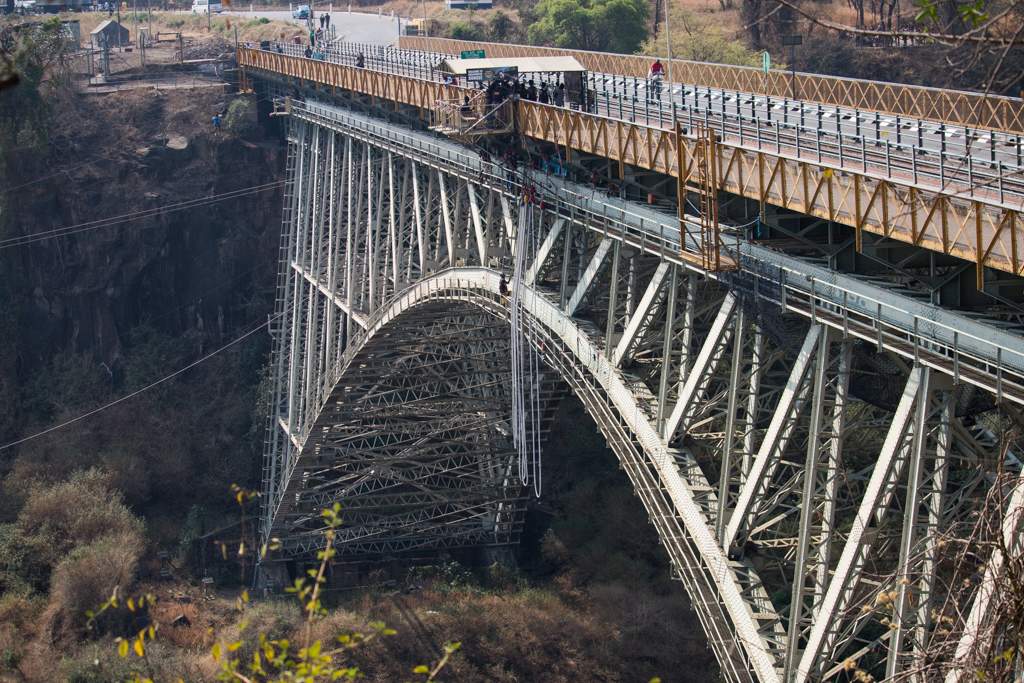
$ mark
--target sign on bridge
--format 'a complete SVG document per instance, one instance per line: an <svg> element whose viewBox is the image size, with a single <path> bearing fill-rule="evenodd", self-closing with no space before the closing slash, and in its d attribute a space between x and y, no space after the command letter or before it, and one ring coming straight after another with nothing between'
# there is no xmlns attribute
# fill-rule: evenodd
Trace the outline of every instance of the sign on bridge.
<svg viewBox="0 0 1024 683"><path fill-rule="evenodd" d="M477 50L461 51L461 59L481 59L485 58L485 51L481 49Z"/></svg>

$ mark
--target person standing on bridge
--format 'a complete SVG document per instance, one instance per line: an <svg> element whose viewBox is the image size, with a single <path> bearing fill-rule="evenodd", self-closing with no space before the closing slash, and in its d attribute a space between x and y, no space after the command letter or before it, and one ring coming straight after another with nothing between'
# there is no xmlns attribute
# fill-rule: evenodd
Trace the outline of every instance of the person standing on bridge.
<svg viewBox="0 0 1024 683"><path fill-rule="evenodd" d="M499 284L499 292L502 299L503 305L509 293L508 283L504 273L501 273Z"/></svg>
<svg viewBox="0 0 1024 683"><path fill-rule="evenodd" d="M310 46L312 47L316 47L316 34L315 32L311 27L309 36L310 38Z"/></svg>
<svg viewBox="0 0 1024 683"><path fill-rule="evenodd" d="M664 68L660 61L661 60L656 60L650 67L648 78L651 83L651 92L660 97L661 82L664 76Z"/></svg>
<svg viewBox="0 0 1024 683"><path fill-rule="evenodd" d="M365 59L364 55L361 51L356 58L356 68L365 68Z"/></svg>
<svg viewBox="0 0 1024 683"><path fill-rule="evenodd" d="M504 161L506 165L506 188L509 193L512 194L515 186L515 182L518 163L515 153L512 147L508 147L504 155Z"/></svg>
<svg viewBox="0 0 1024 683"><path fill-rule="evenodd" d="M564 107L565 101L565 88L563 83L559 83L555 89L554 96L554 102L555 106L560 107Z"/></svg>

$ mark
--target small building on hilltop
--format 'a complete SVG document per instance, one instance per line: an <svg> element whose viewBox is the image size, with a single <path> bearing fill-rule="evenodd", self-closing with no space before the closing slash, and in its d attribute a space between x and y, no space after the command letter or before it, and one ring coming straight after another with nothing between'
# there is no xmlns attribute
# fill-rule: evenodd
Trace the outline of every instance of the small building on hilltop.
<svg viewBox="0 0 1024 683"><path fill-rule="evenodd" d="M116 20L108 19L99 24L91 33L91 43L94 48L100 49L106 44L111 47L130 44L130 33L128 29L122 26Z"/></svg>
<svg viewBox="0 0 1024 683"><path fill-rule="evenodd" d="M471 7L475 9L492 9L492 0L479 0L475 2L471 0L446 0L446 9L470 9Z"/></svg>

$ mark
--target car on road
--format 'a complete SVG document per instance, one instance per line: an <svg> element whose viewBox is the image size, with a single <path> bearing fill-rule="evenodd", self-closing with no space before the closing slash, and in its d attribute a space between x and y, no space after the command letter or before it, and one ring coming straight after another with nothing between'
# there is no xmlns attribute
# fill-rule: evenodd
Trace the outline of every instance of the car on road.
<svg viewBox="0 0 1024 683"><path fill-rule="evenodd" d="M223 7L221 0L194 0L192 6L192 13L197 14L208 14L212 13L221 14Z"/></svg>
<svg viewBox="0 0 1024 683"><path fill-rule="evenodd" d="M311 14L311 10L310 6L306 5L298 5L292 12L293 19L306 19L310 18Z"/></svg>

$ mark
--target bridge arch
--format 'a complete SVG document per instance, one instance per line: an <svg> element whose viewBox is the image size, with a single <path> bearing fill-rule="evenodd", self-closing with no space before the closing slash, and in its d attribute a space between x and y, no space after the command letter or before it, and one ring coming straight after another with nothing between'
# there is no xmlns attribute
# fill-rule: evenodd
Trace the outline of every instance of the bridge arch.
<svg viewBox="0 0 1024 683"><path fill-rule="evenodd" d="M299 449L285 491L271 492L276 508L270 534L291 539L282 552L307 555L323 545L317 530L317 511L338 501L346 519L335 545L341 555L395 552L470 543L498 547L517 542L523 486L515 473L514 452L506 419L509 406L509 303L499 293L500 271L486 268L451 268L421 279L403 291L354 335ZM773 663L752 626L735 571L717 549L705 518L679 474L681 467L697 467L687 452L666 447L651 419L600 345L570 316L544 296L532 292L521 297L528 324L534 326L543 369L540 380L545 426L567 391L579 397L625 469L675 565L691 572L685 581L708 633L719 635L711 644L738 680L763 667L764 674L773 673ZM401 406L415 406L415 430L395 426L403 417ZM436 364L437 372L419 373L425 361ZM455 368L468 350L471 367Z"/></svg>

